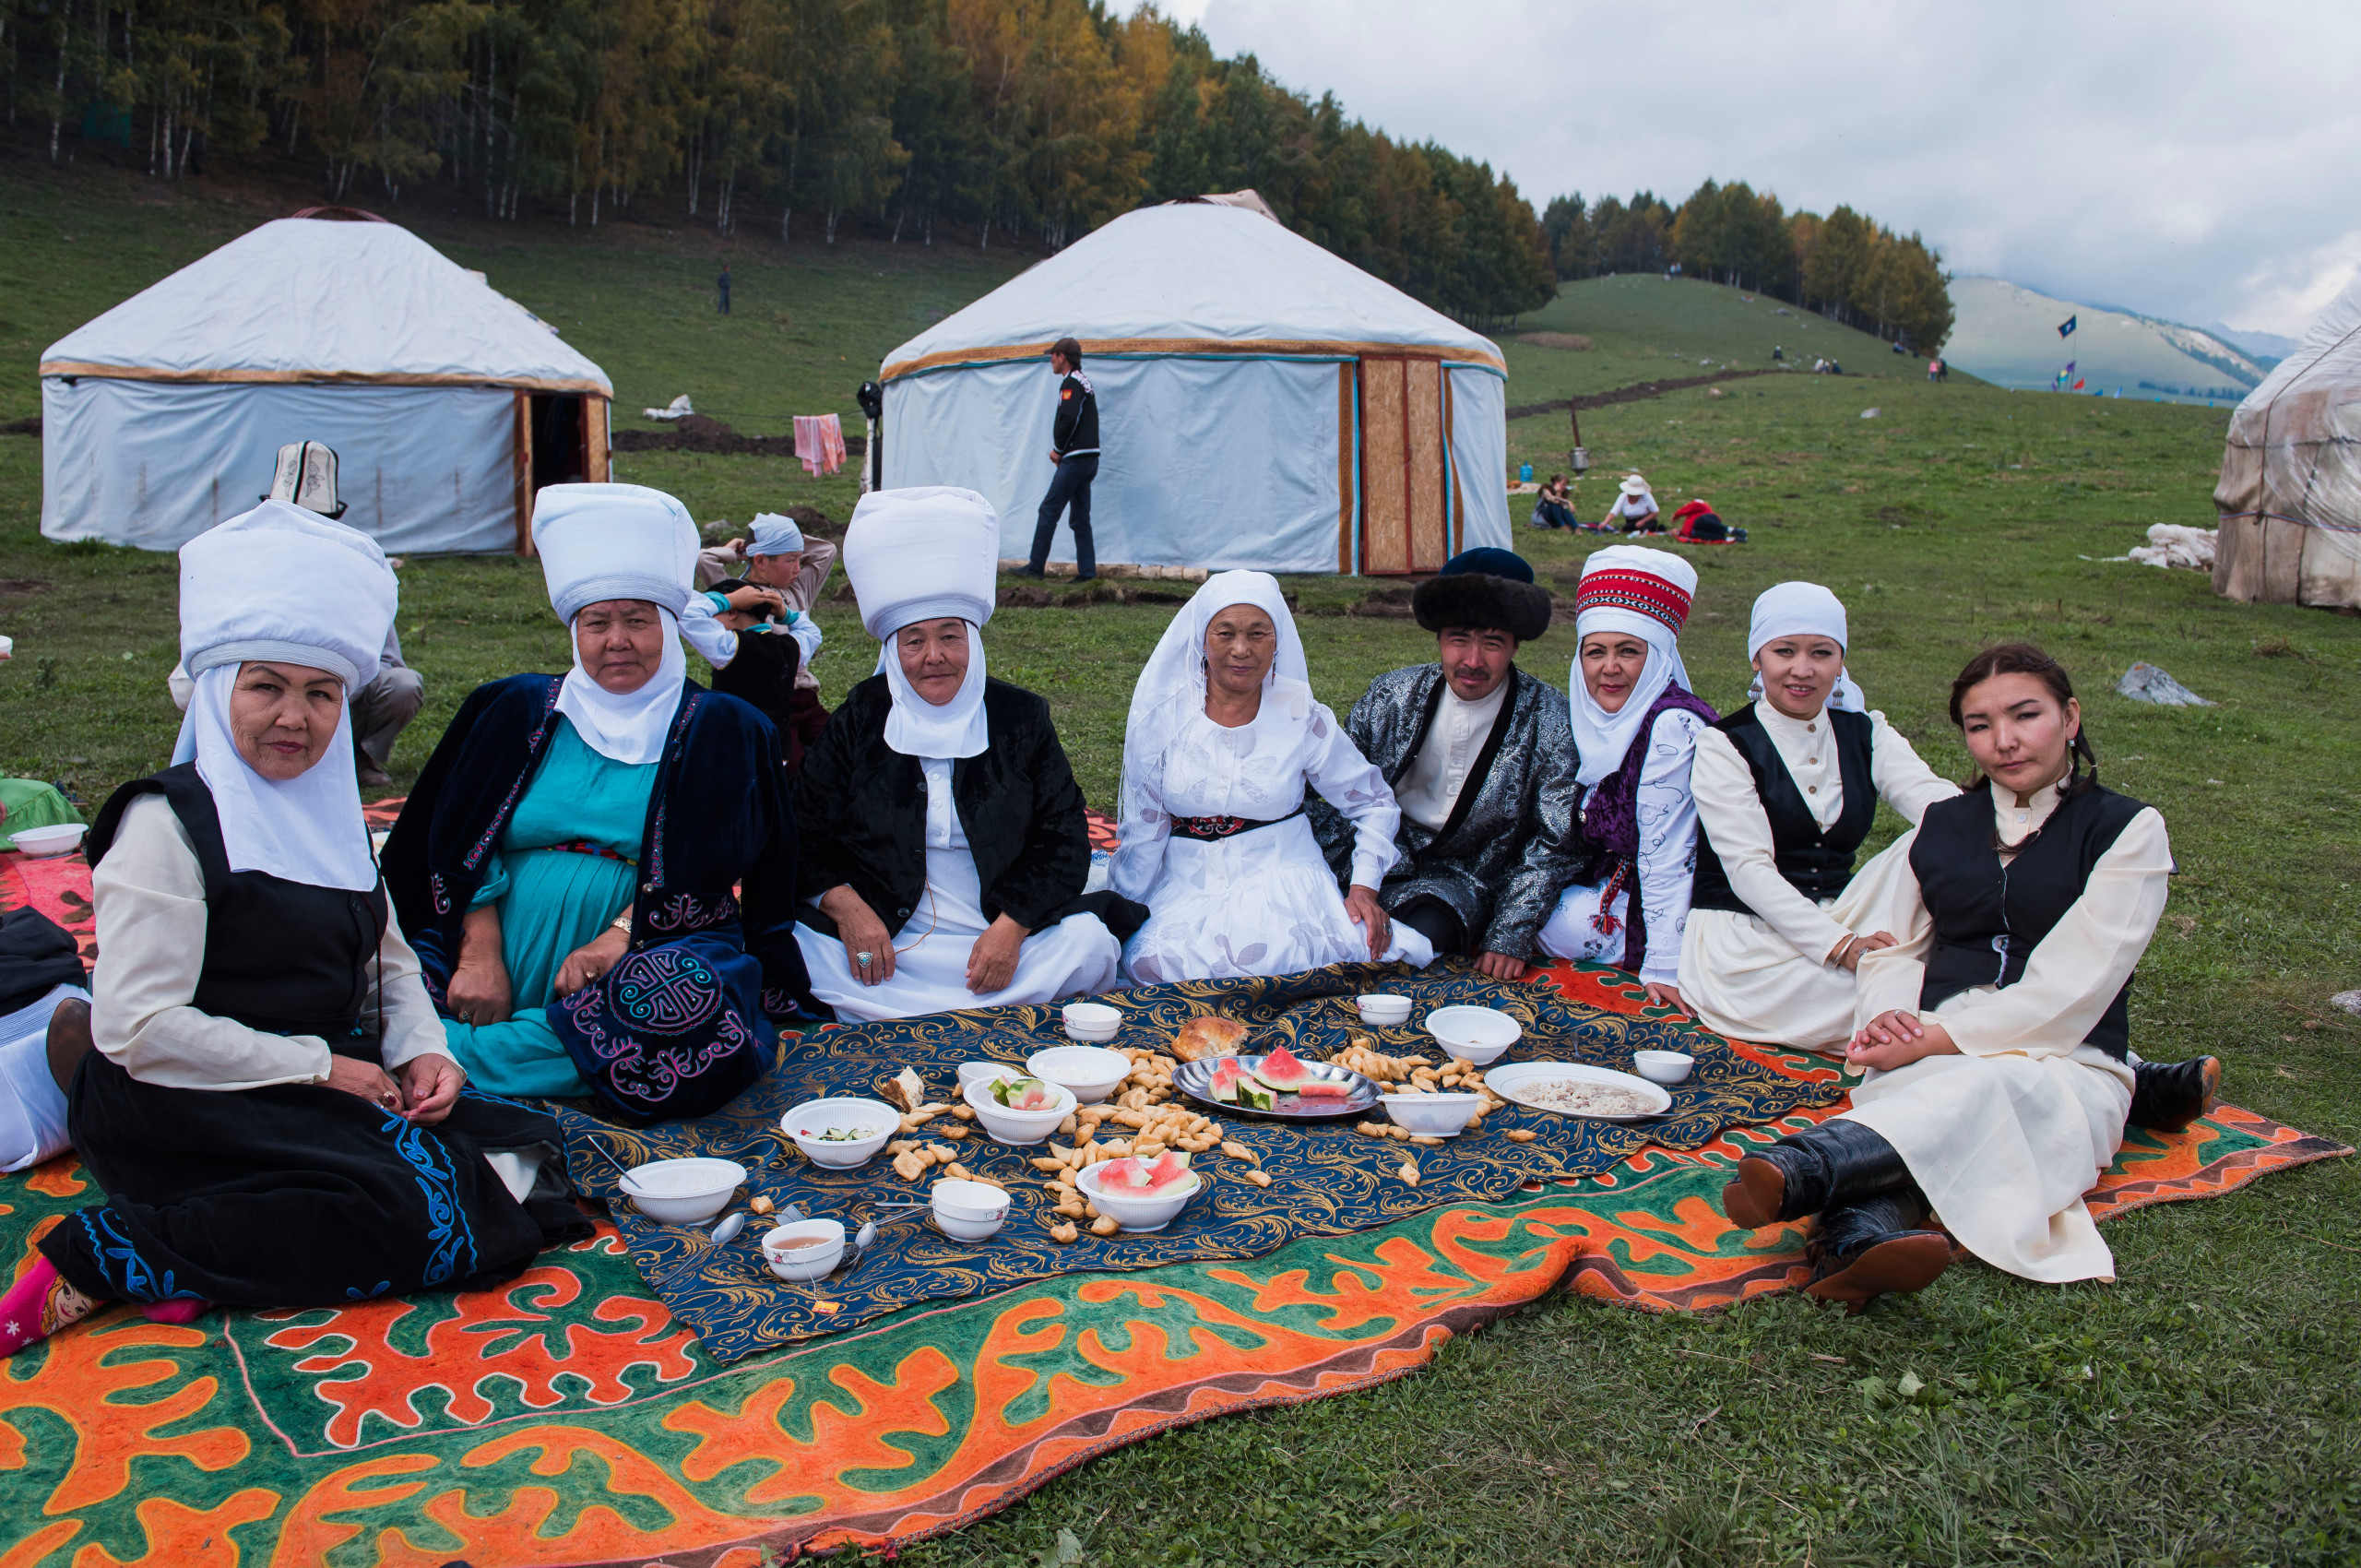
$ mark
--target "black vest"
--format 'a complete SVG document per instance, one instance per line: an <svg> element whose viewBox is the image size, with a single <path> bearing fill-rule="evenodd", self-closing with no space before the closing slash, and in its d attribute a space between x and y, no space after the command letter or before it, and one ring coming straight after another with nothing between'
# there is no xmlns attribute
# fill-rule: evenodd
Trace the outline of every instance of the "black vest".
<svg viewBox="0 0 2361 1568"><path fill-rule="evenodd" d="M336 1053L374 1062L378 1057L376 1019L360 1016L368 994L371 964L387 926L387 902L383 882L366 894L291 882L257 871L231 871L213 799L193 762L125 784L107 802L89 837L87 859L96 868L111 846L125 810L138 795L160 794L172 807L196 849L205 884L208 919L203 965L192 1006L266 1033L321 1036Z"/></svg>
<svg viewBox="0 0 2361 1568"><path fill-rule="evenodd" d="M1928 807L1908 857L1934 928L1918 1006L1928 1013L1954 995L1981 985L2006 987L2021 980L2032 952L2082 894L2094 865L2145 805L2095 786L2061 801L2034 839L2005 867L1996 848L1993 802L1989 784ZM2084 1040L2121 1061L2127 1055L2129 980Z"/></svg>
<svg viewBox="0 0 2361 1568"><path fill-rule="evenodd" d="M1873 823L1878 799L1871 773L1873 726L1867 715L1832 709L1821 712L1837 755L1844 801L1841 814L1833 826L1822 830L1750 703L1715 724L1747 762L1774 837L1774 867L1788 883L1813 901L1835 897L1851 881L1856 852ZM1691 908L1756 914L1737 897L1701 819Z"/></svg>

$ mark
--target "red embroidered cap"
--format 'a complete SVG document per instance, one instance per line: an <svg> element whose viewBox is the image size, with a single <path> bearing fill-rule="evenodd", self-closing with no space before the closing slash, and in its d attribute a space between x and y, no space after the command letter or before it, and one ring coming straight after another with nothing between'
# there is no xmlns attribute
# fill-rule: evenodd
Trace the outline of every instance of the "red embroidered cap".
<svg viewBox="0 0 2361 1568"><path fill-rule="evenodd" d="M1647 616L1679 636L1691 611L1697 579L1694 566L1684 558L1667 552L1632 546L1608 546L1594 552L1586 561L1576 592L1577 620L1594 610L1619 610Z"/></svg>

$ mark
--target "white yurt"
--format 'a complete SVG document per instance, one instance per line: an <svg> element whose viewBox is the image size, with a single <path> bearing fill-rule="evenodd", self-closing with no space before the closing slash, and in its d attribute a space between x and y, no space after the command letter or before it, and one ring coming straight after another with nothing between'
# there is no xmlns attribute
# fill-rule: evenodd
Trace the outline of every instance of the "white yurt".
<svg viewBox="0 0 2361 1568"><path fill-rule="evenodd" d="M326 208L263 224L105 313L53 345L42 357L43 536L172 551L213 524L247 510L269 489L279 449L293 442L324 443L338 454L344 521L372 535L389 552L526 550L532 493L546 483L608 478L609 378L528 311L404 229L352 208Z"/></svg>
<svg viewBox="0 0 2361 1568"><path fill-rule="evenodd" d="M2214 500L2219 516L2213 581L2216 592L2238 600L2361 608L2361 276L2316 319L2300 348L2279 363L2234 412Z"/></svg>
<svg viewBox="0 0 2361 1568"><path fill-rule="evenodd" d="M981 492L1000 512L1003 559L1026 556L1052 468L1049 456L1058 381L1043 356L1061 337L1078 339L1098 405L1102 457L1092 493L1096 557L1103 563L1340 573L1430 573L1459 549L1512 542L1506 499L1505 365L1496 345L1284 227L1248 194L1142 208L1110 222L895 350L883 363L882 483L892 487L954 483ZM1062 523L1052 559L1072 560L1072 535Z"/></svg>

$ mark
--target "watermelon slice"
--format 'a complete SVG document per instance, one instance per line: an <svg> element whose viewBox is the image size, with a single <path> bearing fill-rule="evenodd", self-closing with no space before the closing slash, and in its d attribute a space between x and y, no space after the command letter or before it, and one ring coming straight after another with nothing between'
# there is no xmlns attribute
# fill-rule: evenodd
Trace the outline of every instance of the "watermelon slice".
<svg viewBox="0 0 2361 1568"><path fill-rule="evenodd" d="M1237 1101L1242 1108L1259 1111L1267 1111L1273 1108L1277 1097L1275 1092L1249 1075L1241 1072L1237 1080Z"/></svg>
<svg viewBox="0 0 2361 1568"><path fill-rule="evenodd" d="M1171 1150L1151 1160L1132 1157L1108 1161L1098 1168L1100 1191L1122 1197L1151 1198L1171 1195L1191 1180L1187 1153Z"/></svg>
<svg viewBox="0 0 2361 1568"><path fill-rule="evenodd" d="M1255 1077L1279 1094L1303 1093L1306 1085L1314 1080L1306 1065L1283 1045L1274 1049L1253 1071Z"/></svg>
<svg viewBox="0 0 2361 1568"><path fill-rule="evenodd" d="M1349 1097L1353 1086L1342 1080L1313 1078L1303 1083L1297 1092L1305 1099L1330 1098L1340 1099Z"/></svg>
<svg viewBox="0 0 2361 1568"><path fill-rule="evenodd" d="M1041 1080L1030 1078L1004 1078L993 1080L992 1094L999 1102L1013 1111L1046 1111L1053 1109L1059 1102L1056 1089Z"/></svg>
<svg viewBox="0 0 2361 1568"><path fill-rule="evenodd" d="M1208 1092L1215 1100L1225 1103L1235 1103L1239 1100L1240 1085L1249 1075L1234 1055L1217 1058L1211 1077Z"/></svg>

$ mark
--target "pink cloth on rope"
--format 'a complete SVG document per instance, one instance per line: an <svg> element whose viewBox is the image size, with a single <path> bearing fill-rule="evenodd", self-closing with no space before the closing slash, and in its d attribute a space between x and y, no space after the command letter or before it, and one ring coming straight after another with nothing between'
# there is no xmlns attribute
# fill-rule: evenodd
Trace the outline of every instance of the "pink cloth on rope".
<svg viewBox="0 0 2361 1568"><path fill-rule="evenodd" d="M847 453L839 416L831 412L823 416L794 416L795 453L809 473L816 476L823 472L832 475L838 471L846 460Z"/></svg>

